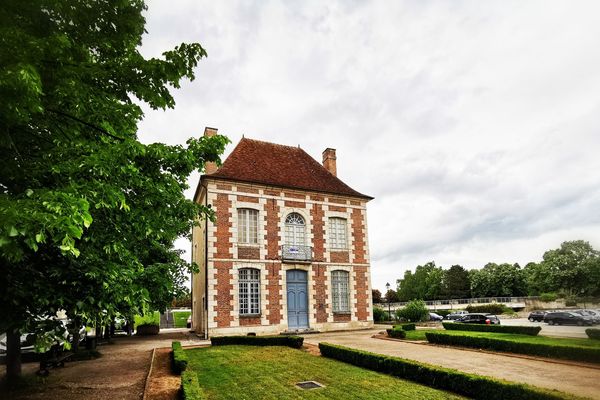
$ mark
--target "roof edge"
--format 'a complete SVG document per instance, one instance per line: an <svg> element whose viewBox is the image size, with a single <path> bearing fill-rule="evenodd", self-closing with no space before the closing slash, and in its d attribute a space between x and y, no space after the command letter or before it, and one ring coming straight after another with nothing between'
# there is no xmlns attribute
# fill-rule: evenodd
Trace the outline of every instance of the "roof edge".
<svg viewBox="0 0 600 400"><path fill-rule="evenodd" d="M360 193L356 195L349 194L343 193L339 193L331 191L325 191L308 188L304 188L295 186L280 185L268 184L258 181L244 180L237 178L216 177L209 174L204 174L200 176L200 180L198 186L199 187L203 179L208 178L216 180L226 181L231 182L236 182L256 184L264 186L276 187L280 187L286 189L297 190L301 190L319 193L331 194L344 197L349 197L365 199L369 201L374 199L374 197Z"/></svg>

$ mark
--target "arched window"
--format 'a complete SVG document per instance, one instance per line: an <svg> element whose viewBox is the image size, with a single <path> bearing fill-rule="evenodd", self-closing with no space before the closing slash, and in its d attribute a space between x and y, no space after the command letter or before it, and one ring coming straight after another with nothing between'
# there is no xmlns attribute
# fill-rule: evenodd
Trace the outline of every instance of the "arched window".
<svg viewBox="0 0 600 400"><path fill-rule="evenodd" d="M238 210L238 243L251 244L258 244L258 211L253 209L242 208Z"/></svg>
<svg viewBox="0 0 600 400"><path fill-rule="evenodd" d="M332 297L333 313L346 313L350 312L349 299L349 272L340 270L335 270L337 271L332 271L331 280L332 278Z"/></svg>
<svg viewBox="0 0 600 400"><path fill-rule="evenodd" d="M294 245L301 246L305 245L305 229L306 227L304 218L300 214L296 213L292 213L287 216L285 223L285 239L287 245Z"/></svg>
<svg viewBox="0 0 600 400"><path fill-rule="evenodd" d="M331 244L331 249L347 249L347 224L346 219L337 217L333 217L329 219L329 240Z"/></svg>
<svg viewBox="0 0 600 400"><path fill-rule="evenodd" d="M239 299L240 315L255 315L260 314L260 270L251 268L239 269Z"/></svg>

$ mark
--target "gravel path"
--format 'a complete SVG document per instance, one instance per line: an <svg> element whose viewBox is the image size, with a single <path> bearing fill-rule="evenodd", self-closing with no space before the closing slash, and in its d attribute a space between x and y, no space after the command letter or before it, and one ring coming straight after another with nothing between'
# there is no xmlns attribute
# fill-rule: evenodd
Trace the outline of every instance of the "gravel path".
<svg viewBox="0 0 600 400"><path fill-rule="evenodd" d="M306 335L305 342L312 344L323 342L333 343L371 352L404 358L455 369L471 373L499 378L511 381L530 384L536 386L562 391L589 398L600 399L600 368L582 365L567 365L536 359L517 358L499 354L492 354L467 350L430 345L377 339L372 337L378 330Z"/></svg>

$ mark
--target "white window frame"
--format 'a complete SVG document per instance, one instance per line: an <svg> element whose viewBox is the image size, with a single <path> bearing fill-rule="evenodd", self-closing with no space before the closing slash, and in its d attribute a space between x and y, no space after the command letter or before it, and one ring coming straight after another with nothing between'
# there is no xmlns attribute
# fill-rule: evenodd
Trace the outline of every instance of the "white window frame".
<svg viewBox="0 0 600 400"><path fill-rule="evenodd" d="M350 272L343 270L335 270L331 272L332 301L332 307L333 313L350 313Z"/></svg>
<svg viewBox="0 0 600 400"><path fill-rule="evenodd" d="M306 221L304 217L300 214L296 212L291 212L293 213L288 214L285 221L285 242L287 245L306 246Z"/></svg>
<svg viewBox="0 0 600 400"><path fill-rule="evenodd" d="M258 228L259 214L258 210L253 209L249 208L237 208L238 216L238 224L237 228L238 232L238 243L247 244L258 244Z"/></svg>
<svg viewBox="0 0 600 400"><path fill-rule="evenodd" d="M260 270L255 268L242 268L238 270L238 283L239 288L238 292L239 300L239 313L243 316L247 316L260 315Z"/></svg>
<svg viewBox="0 0 600 400"><path fill-rule="evenodd" d="M329 240L331 244L331 249L336 250L347 250L348 248L347 239L348 235L347 228L347 219L339 217L329 217Z"/></svg>

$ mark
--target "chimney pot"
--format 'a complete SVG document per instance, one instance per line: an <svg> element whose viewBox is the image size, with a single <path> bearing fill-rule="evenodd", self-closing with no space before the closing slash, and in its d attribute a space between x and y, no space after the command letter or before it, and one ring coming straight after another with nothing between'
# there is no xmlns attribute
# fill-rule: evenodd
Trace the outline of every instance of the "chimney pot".
<svg viewBox="0 0 600 400"><path fill-rule="evenodd" d="M322 160L323 165L329 172L335 176L337 176L336 155L336 150L331 148L328 148L323 151L323 162Z"/></svg>
<svg viewBox="0 0 600 400"><path fill-rule="evenodd" d="M218 168L216 163L214 162L206 162L205 165L205 174L211 174L217 171ZM217 135L217 133L218 129L216 128L205 127L204 134L205 137L212 137L216 135Z"/></svg>

